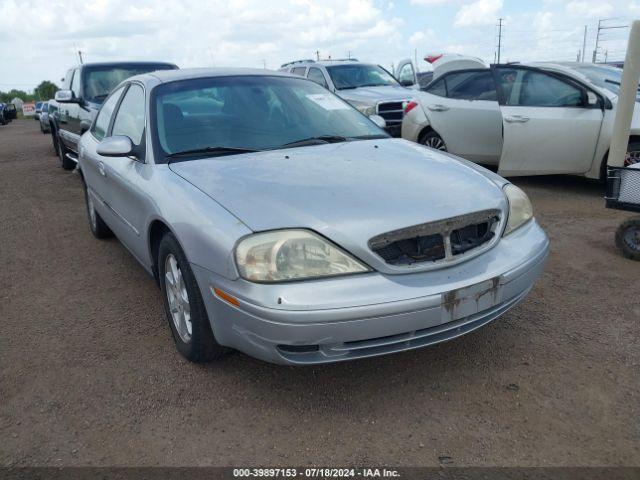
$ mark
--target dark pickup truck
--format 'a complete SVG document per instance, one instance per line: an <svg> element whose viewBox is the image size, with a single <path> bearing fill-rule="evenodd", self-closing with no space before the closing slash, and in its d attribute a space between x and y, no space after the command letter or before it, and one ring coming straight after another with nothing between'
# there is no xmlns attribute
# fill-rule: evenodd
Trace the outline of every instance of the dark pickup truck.
<svg viewBox="0 0 640 480"><path fill-rule="evenodd" d="M49 102L49 113L53 146L60 159L63 169L74 169L77 163L77 146L82 134L89 129L102 103L113 89L124 80L132 76L159 70L178 69L176 65L163 62L111 62L109 63L98 63L82 64L69 69L63 81L62 89L55 93L55 100Z"/></svg>

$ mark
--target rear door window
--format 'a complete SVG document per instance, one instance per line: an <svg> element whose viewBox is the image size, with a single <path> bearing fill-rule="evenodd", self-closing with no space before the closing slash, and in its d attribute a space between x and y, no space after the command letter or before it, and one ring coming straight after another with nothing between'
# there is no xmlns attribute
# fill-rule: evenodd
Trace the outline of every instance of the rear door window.
<svg viewBox="0 0 640 480"><path fill-rule="evenodd" d="M297 67L292 69L292 73L296 75L304 76L305 75L306 67Z"/></svg>
<svg viewBox="0 0 640 480"><path fill-rule="evenodd" d="M468 100L482 100L497 101L497 95L495 85L492 74L488 69L481 71L470 71L451 73L445 77L447 93L448 98Z"/></svg>

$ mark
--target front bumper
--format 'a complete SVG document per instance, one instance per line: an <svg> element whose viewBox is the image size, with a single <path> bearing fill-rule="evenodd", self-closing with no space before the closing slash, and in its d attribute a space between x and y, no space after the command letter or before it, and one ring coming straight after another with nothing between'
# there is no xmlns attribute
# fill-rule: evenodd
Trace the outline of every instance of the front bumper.
<svg viewBox="0 0 640 480"><path fill-rule="evenodd" d="M548 254L548 239L536 222L532 221L501 240L494 248L467 262L451 267L432 271L400 275L384 275L376 272L332 279L272 285L260 285L241 280L231 281L193 264L217 342L266 361L287 364L316 364L368 357L417 348L449 340L479 328L506 312L525 297L542 271ZM233 306L212 293L215 287L237 298L241 305Z"/></svg>

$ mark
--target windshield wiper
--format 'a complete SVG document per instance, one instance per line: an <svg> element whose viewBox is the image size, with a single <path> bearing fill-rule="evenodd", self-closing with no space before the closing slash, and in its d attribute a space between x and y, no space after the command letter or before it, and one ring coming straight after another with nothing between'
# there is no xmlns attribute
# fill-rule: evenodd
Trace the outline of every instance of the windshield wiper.
<svg viewBox="0 0 640 480"><path fill-rule="evenodd" d="M388 135L380 134L369 134L367 135L362 135L358 136L350 137L350 139L364 140L375 139L379 139L392 138Z"/></svg>
<svg viewBox="0 0 640 480"><path fill-rule="evenodd" d="M297 147L302 146L323 144L344 142L348 140L348 138L343 136L335 135L322 135L298 140L291 142L286 143L276 148L280 149L282 148Z"/></svg>
<svg viewBox="0 0 640 480"><path fill-rule="evenodd" d="M221 154L219 155L238 153L249 153L261 151L257 149L244 148L240 147L216 146L210 146L208 147L200 148L181 151L172 153L167 155L166 158L170 159L189 156L200 154Z"/></svg>

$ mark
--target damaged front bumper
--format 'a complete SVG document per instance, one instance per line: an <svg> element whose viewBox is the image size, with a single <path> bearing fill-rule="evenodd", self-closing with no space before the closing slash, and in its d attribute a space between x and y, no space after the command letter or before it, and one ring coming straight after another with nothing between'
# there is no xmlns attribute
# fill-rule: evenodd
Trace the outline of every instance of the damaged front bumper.
<svg viewBox="0 0 640 480"><path fill-rule="evenodd" d="M477 329L505 313L525 297L542 271L548 254L548 239L536 222L532 221L499 241L493 248L479 256L461 264L432 271L398 275L387 275L376 272L346 277L268 285L256 284L242 280L231 281L193 264L217 342L266 361L287 364L316 364L376 356L425 346L449 340ZM215 294L212 288L217 288L238 299L240 305L232 305Z"/></svg>

